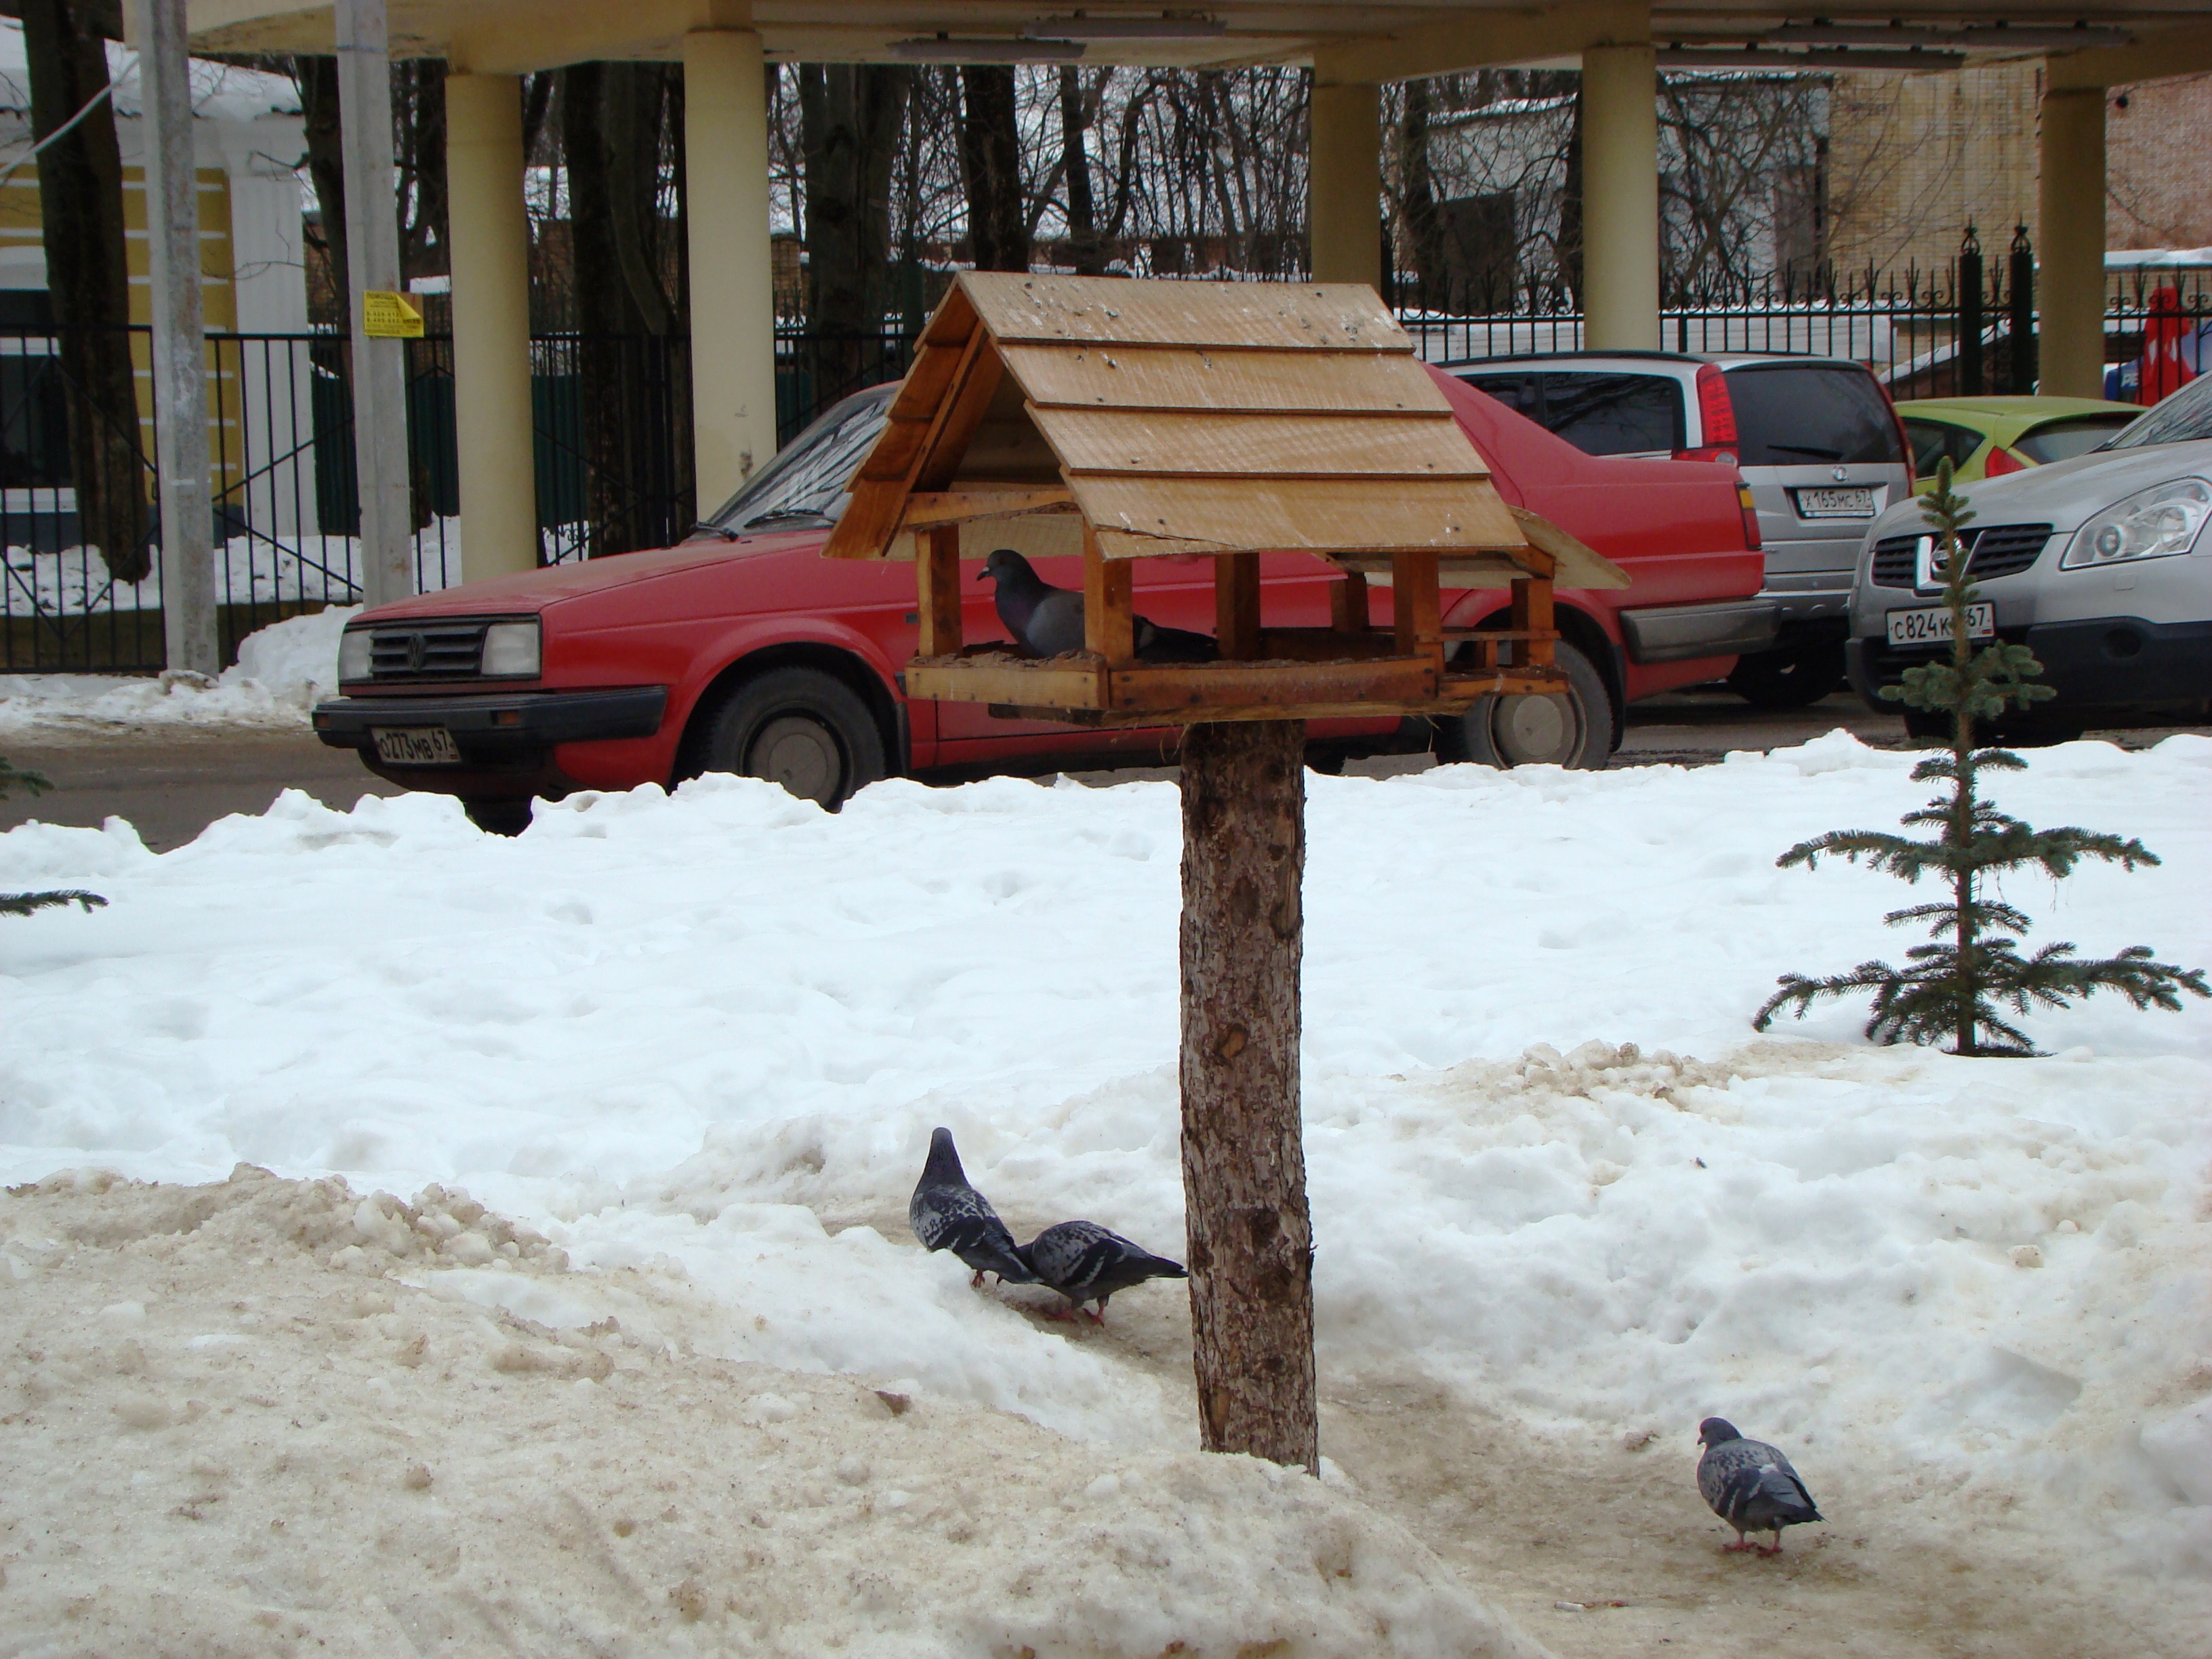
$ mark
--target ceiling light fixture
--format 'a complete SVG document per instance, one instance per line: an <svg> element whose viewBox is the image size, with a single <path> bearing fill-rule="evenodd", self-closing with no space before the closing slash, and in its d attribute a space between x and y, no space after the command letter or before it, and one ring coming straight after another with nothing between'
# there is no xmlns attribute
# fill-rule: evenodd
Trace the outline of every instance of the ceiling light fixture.
<svg viewBox="0 0 2212 1659"><path fill-rule="evenodd" d="M893 58L900 61L981 64L1071 62L1083 58L1085 48L1082 43L1071 40L1032 40L1002 38L962 39L940 34L894 41L889 48Z"/></svg>
<svg viewBox="0 0 2212 1659"><path fill-rule="evenodd" d="M1073 40L1139 40L1215 38L1225 33L1226 25L1223 20L1196 14L1140 16L1117 15L1093 16L1079 12L1072 16L1051 16L1025 26L1020 32L1024 39Z"/></svg>

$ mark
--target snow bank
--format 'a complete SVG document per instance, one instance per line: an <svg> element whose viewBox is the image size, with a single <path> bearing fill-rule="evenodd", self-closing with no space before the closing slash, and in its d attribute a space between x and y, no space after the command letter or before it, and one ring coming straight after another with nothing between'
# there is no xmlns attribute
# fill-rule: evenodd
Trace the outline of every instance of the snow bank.
<svg viewBox="0 0 2212 1659"><path fill-rule="evenodd" d="M335 692L339 635L360 606L333 606L263 628L240 642L239 661L212 682L191 673L168 672L149 678L64 674L0 676L0 731L52 725L304 725L313 702Z"/></svg>
<svg viewBox="0 0 2212 1659"><path fill-rule="evenodd" d="M1401 1528L1331 1487L1249 1458L1101 1454L1012 1419L890 1391L714 1361L692 1351L696 1298L662 1273L564 1274L544 1240L443 1191L415 1206L242 1169L222 1185L186 1190L62 1176L0 1200L0 1304L14 1328L5 1366L6 1652L314 1650L357 1656L446 1650L882 1656L885 1659L1027 1653L1042 1659L1279 1654L1286 1659L1543 1659ZM538 1311L537 1320L487 1307L483 1281Z"/></svg>
<svg viewBox="0 0 2212 1659"><path fill-rule="evenodd" d="M1536 1428L1644 1443L1716 1412L1790 1446L1816 1490L1838 1468L1942 1505L1984 1504L2068 1551L2212 1583L2204 1401L2212 1398L2212 1009L2145 1015L2102 1000L2027 1023L2046 1060L1974 1061L1869 1048L1847 1006L1755 1042L1746 1022L1783 969L1826 970L1911 944L1880 925L1897 884L1850 868L1778 872L1775 854L1816 830L1887 823L1924 797L1901 757L1837 735L1717 767L1584 774L1452 767L1391 781L1310 777L1304 1088L1325 1376L1416 1376ZM88 884L113 902L93 916L49 913L0 927L0 1173L18 1180L89 1162L164 1179L217 1179L238 1159L400 1190L459 1183L550 1235L580 1267L678 1269L725 1318L710 1346L724 1359L910 1386L929 1401L999 1407L1132 1455L1187 1449L1190 1418L1158 1373L1042 1327L907 1245L902 1208L932 1124L953 1127L971 1172L1020 1232L1081 1213L1170 1252L1182 1237L1174 1077L1178 819L1173 786L878 785L834 817L751 781L718 778L547 806L518 840L481 836L441 797L373 798L341 814L295 795L156 858L128 833L29 826L0 837L0 887ZM2178 963L2212 962L2212 740L2181 736L2138 755L2087 742L2039 752L1999 798L2024 817L2140 834L2166 865L2008 894L2087 952L2146 941ZM1164 1350L1174 1291L1152 1285L1114 1304Z"/></svg>

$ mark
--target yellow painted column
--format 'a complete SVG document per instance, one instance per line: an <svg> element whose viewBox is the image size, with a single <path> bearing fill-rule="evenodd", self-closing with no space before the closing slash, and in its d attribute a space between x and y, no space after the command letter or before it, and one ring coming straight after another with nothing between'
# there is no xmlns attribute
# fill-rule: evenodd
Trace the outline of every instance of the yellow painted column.
<svg viewBox="0 0 2212 1659"><path fill-rule="evenodd" d="M1656 349L1659 342L1659 237L1655 50L1647 43L1592 47L1583 52L1583 202L1584 337L1588 348L1607 350Z"/></svg>
<svg viewBox="0 0 2212 1659"><path fill-rule="evenodd" d="M538 562L529 325L528 233L525 211L520 80L514 76L455 73L446 81L456 421L464 575L469 581L535 568Z"/></svg>
<svg viewBox="0 0 2212 1659"><path fill-rule="evenodd" d="M775 329L764 65L760 36L748 29L716 29L684 36L686 178L697 503L702 514L712 512L775 453L777 447L774 358Z"/></svg>
<svg viewBox="0 0 2212 1659"><path fill-rule="evenodd" d="M2045 395L2103 397L2106 210L2106 94L2102 88L2048 89L2042 100L2040 114L2038 258L2039 390Z"/></svg>
<svg viewBox="0 0 2212 1659"><path fill-rule="evenodd" d="M1312 88L1310 115L1309 224L1312 277L1316 282L1355 282L1380 289L1382 280L1379 89L1372 84L1316 84Z"/></svg>

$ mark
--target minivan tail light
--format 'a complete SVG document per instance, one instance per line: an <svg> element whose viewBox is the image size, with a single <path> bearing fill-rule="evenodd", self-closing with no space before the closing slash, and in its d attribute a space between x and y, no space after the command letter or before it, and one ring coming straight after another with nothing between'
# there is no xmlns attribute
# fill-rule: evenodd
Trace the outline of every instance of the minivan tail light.
<svg viewBox="0 0 2212 1659"><path fill-rule="evenodd" d="M1906 490L1910 494L1917 482L1914 447L1890 387L1877 379L1876 383L1889 410L1899 444L1899 453L1906 473Z"/></svg>
<svg viewBox="0 0 2212 1659"><path fill-rule="evenodd" d="M1700 447L1695 448L1678 449L1673 452L1673 459L1720 464L1734 467L1739 465L1739 459L1733 448L1721 447Z"/></svg>
<svg viewBox="0 0 2212 1659"><path fill-rule="evenodd" d="M1723 370L1717 365L1705 364L1698 368L1695 381L1700 414L1704 447L1732 449L1740 442L1735 416Z"/></svg>
<svg viewBox="0 0 2212 1659"><path fill-rule="evenodd" d="M2032 463L2023 460L2002 446L1992 445L1984 464L1984 477L1993 477L2028 470Z"/></svg>
<svg viewBox="0 0 2212 1659"><path fill-rule="evenodd" d="M1747 548L1750 550L1759 550L1763 545L1760 526L1752 492L1747 485L1739 483L1737 490Z"/></svg>

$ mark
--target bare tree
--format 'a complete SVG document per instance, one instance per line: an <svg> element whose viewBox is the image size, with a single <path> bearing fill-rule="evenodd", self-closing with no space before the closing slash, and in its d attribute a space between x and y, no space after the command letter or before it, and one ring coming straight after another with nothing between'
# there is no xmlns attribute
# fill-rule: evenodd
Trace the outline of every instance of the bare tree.
<svg viewBox="0 0 2212 1659"><path fill-rule="evenodd" d="M970 65L961 68L962 116L959 127L961 163L968 204L968 237L974 263L978 270L1025 270L1030 268L1030 237L1024 207L1021 139L1014 71L1010 65Z"/></svg>

